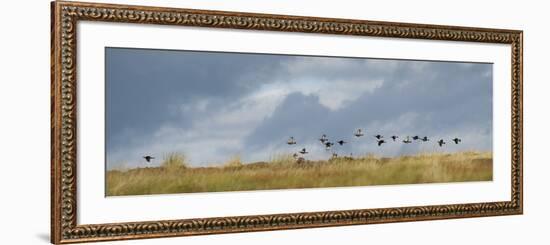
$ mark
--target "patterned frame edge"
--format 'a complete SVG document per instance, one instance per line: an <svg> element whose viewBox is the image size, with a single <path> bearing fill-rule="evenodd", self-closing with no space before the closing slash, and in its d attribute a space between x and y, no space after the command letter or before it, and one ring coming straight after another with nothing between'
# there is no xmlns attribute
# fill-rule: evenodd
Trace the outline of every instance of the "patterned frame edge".
<svg viewBox="0 0 550 245"><path fill-rule="evenodd" d="M510 30L387 22L248 13L184 9L57 1L51 3L51 186L51 243L68 243L164 237L289 229L397 222L519 214L523 214L523 74L523 31ZM511 195L510 201L440 205L300 213L273 214L246 216L136 222L83 225L77 225L77 190L76 159L77 97L76 93L77 21L97 21L191 26L293 32L337 34L366 36L494 43L511 44L511 77L512 81L511 120L512 127Z"/></svg>

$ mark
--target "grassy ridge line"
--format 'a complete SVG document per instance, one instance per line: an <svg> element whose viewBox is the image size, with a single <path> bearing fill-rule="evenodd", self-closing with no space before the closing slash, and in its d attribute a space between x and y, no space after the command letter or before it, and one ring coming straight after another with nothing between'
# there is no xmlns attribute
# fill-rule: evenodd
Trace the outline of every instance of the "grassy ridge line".
<svg viewBox="0 0 550 245"><path fill-rule="evenodd" d="M436 153L390 158L383 158L370 155L356 158L340 158L327 160L313 161L297 164L291 157L285 156L276 157L269 162L262 162L247 164L240 164L237 159L233 159L223 167L204 167L190 168L182 164L169 163L162 167L129 169L125 171L111 170L107 172L107 196L159 194L231 191L282 189L331 187L429 183L479 181L492 181L492 152L461 152L449 154Z"/></svg>

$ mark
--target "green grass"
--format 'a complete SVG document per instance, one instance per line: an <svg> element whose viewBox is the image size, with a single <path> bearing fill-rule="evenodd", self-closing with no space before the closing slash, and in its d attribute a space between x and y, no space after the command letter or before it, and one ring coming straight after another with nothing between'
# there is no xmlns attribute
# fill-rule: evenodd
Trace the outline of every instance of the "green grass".
<svg viewBox="0 0 550 245"><path fill-rule="evenodd" d="M123 170L111 170L107 172L107 196L206 192L306 188L356 186L404 184L454 182L477 181L492 181L492 152L463 152L450 154L423 154L390 158L377 157L372 155L353 158L340 158L317 161L308 161L298 164L291 156L283 155L275 156L268 162L262 162L243 164L239 156L234 156L230 161L219 167L190 167L186 164L184 155L178 154L172 154L166 157L161 167Z"/></svg>

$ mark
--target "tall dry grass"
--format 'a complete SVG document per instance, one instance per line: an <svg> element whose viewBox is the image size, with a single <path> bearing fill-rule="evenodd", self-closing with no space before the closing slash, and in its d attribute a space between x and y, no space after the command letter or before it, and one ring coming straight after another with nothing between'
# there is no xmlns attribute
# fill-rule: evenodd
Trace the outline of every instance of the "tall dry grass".
<svg viewBox="0 0 550 245"><path fill-rule="evenodd" d="M176 170L180 168L187 168L188 166L187 160L185 154L180 153L176 152L172 152L165 155L161 164L161 168L168 170Z"/></svg>
<svg viewBox="0 0 550 245"><path fill-rule="evenodd" d="M154 194L229 191L329 187L430 183L476 181L492 181L492 152L462 152L453 154L435 153L429 153L391 158L387 158L369 155L352 158L340 158L318 161L308 161L298 164L291 155L275 155L267 162L261 162L246 164L242 163L240 157L235 156L222 167L202 167L192 168L188 167L168 168L141 168L128 170L124 172L115 170L107 172L107 196Z"/></svg>
<svg viewBox="0 0 550 245"><path fill-rule="evenodd" d="M240 155L235 155L231 157L222 167L227 168L238 168L243 166Z"/></svg>

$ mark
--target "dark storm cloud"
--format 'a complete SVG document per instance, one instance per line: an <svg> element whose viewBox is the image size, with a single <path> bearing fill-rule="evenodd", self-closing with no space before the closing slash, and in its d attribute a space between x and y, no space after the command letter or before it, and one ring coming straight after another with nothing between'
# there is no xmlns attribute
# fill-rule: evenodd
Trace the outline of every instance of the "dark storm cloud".
<svg viewBox="0 0 550 245"><path fill-rule="evenodd" d="M309 147L318 157L324 152L318 141L320 134L325 133L334 140L343 139L352 143L336 149L342 153L393 155L440 150L435 145L436 138L449 139L458 136L464 138L464 144L446 148L450 150L492 150L492 64L343 58L273 55L121 49L109 48L107 52L107 145L108 163L129 162L134 165L143 151L158 154L179 150L186 152L194 165L201 165L223 161L236 154L246 161L265 160L277 153L289 153L295 150L284 143L287 137L293 136L300 140L300 147ZM377 148L373 135L379 133L388 136L395 134L401 137L408 135L430 136L431 144L389 144ZM351 135L356 128L366 128L367 136L357 140Z"/></svg>
<svg viewBox="0 0 550 245"><path fill-rule="evenodd" d="M361 149L356 147L355 151L384 153L385 149L381 149L374 144L375 140L371 137L376 134L386 135L386 139L393 134L403 137L409 135L429 136L434 141L442 137L447 141L455 137L468 137L468 131L477 134L484 134L485 140L481 141L471 138L467 145L470 149L491 150L492 126L492 77L490 64L464 64L443 62L398 61L396 68L386 73L378 72L376 75L386 78L382 86L373 93L366 93L346 107L336 111L326 111L314 98L292 94L275 111L272 117L266 119L245 141L255 150L267 147L272 143L265 138L278 139L282 135L292 135L312 145L321 134L327 134L335 140L342 138L353 139L352 133L355 128L367 129L367 141L371 142L370 148L360 145ZM394 153L414 153L420 149L418 144L388 150ZM403 118L403 115L414 115L414 120ZM395 125L389 130L382 126L389 124ZM295 105L308 105L300 109ZM421 66L413 67L421 62ZM346 150L353 151L348 146ZM317 143L317 147L323 147Z"/></svg>
<svg viewBox="0 0 550 245"><path fill-rule="evenodd" d="M306 139L310 142L315 141L320 135L319 133L329 129L326 127L329 122L324 120L330 113L329 109L325 108L320 104L317 96L311 95L307 96L298 92L294 92L287 96L283 103L280 104L274 112L272 117L266 119L257 127L250 136L245 139L245 143L251 151L258 151L274 142L285 142L286 138L290 135L298 139Z"/></svg>
<svg viewBox="0 0 550 245"><path fill-rule="evenodd" d="M137 136L143 137L152 133L161 125L177 123L179 127L189 126L189 115L183 115L178 112L179 107L201 98L214 98L210 106L221 106L230 98L237 97L254 88L242 78L246 75L256 74L254 79L261 79L269 74L270 68L278 66L280 57L274 57L267 59L263 57L238 54L228 55L221 53L184 52L164 50L152 50L113 48L106 48L106 89L107 105L106 109L107 117L107 143L112 149L129 144L128 139Z"/></svg>

